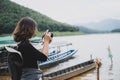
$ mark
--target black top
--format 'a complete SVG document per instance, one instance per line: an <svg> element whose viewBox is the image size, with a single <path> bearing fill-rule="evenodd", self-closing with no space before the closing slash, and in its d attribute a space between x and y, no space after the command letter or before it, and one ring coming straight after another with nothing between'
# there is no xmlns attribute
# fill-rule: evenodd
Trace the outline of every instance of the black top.
<svg viewBox="0 0 120 80"><path fill-rule="evenodd" d="M31 41L25 40L27 41L23 41L18 44L18 51L20 51L22 55L23 59L23 68L38 68L37 60L42 61L46 61L47 60L47 56L46 56L41 52L34 48L30 42Z"/></svg>

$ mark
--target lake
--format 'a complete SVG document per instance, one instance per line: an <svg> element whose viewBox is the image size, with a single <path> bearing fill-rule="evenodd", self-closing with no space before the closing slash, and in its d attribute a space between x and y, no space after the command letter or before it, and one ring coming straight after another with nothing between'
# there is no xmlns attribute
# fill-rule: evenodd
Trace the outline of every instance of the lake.
<svg viewBox="0 0 120 80"><path fill-rule="evenodd" d="M60 42L65 43L70 43L68 42L72 43L72 46L60 48L65 51L69 49L69 48L78 49L79 49L77 53L72 56L75 57L68 60L58 64L54 66L44 70L43 69L44 73L48 73L62 69L79 63L86 61L90 59L90 56L91 54L93 59L100 58L102 63L102 66L100 68L100 80L120 80L120 34L116 33L113 34L96 34L84 35L72 36L56 37L53 38L53 43L55 42L62 43ZM81 75L79 75L75 77L68 79L71 80L96 80L96 74L97 76L96 69L94 69ZM113 63L111 66L111 61L109 57L108 56L108 46L110 46L111 52L113 56ZM5 80L1 78L0 80ZM6 80L10 80L11 79L6 79Z"/></svg>
<svg viewBox="0 0 120 80"><path fill-rule="evenodd" d="M96 34L86 35L72 36L56 37L54 37L53 42L53 43L56 42L61 42L65 43L66 42L70 42L72 43L72 47L69 47L65 49L71 48L75 49L79 49L77 53L74 56L74 58L68 60L52 67L49 67L51 68L45 70L45 73L49 73L57 70L65 68L69 66L70 66L86 61L90 59L90 56L91 54L93 59L100 58L102 63L102 65L100 69L100 80L120 80L120 34L116 33L112 34ZM68 80L96 80L96 69L95 69L93 70L92 70L88 72L81 75L79 75ZM108 56L108 46L110 46L111 52L113 56L113 64L111 64L111 61L109 57Z"/></svg>

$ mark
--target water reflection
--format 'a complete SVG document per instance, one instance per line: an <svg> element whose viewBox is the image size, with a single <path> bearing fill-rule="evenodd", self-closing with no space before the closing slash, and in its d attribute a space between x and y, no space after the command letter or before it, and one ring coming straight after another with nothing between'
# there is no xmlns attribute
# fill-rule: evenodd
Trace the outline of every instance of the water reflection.
<svg viewBox="0 0 120 80"><path fill-rule="evenodd" d="M109 71L112 71L113 65L112 63L109 68Z"/></svg>
<svg viewBox="0 0 120 80"><path fill-rule="evenodd" d="M109 80L114 80L113 77L114 73L113 75L113 65L112 63L109 67L108 76L109 74L110 78Z"/></svg>

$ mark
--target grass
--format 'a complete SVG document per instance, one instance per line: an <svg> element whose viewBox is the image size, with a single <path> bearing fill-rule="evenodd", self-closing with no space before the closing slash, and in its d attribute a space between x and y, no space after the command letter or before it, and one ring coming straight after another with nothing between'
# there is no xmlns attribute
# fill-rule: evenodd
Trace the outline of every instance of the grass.
<svg viewBox="0 0 120 80"><path fill-rule="evenodd" d="M11 34L0 34L0 37L9 36L13 34Z"/></svg>
<svg viewBox="0 0 120 80"><path fill-rule="evenodd" d="M55 35L53 36L67 36L76 35L80 35L84 33L78 32L61 32L55 31L57 32L51 32ZM42 36L44 33L45 32L40 32L39 31L38 36Z"/></svg>
<svg viewBox="0 0 120 80"><path fill-rule="evenodd" d="M76 35L80 35L84 33L78 32L61 32L55 31L57 32L51 32L55 35L53 36L67 36ZM38 31L37 36L41 36L45 33L43 32L39 32ZM7 36L13 35L11 34L1 34L0 37Z"/></svg>

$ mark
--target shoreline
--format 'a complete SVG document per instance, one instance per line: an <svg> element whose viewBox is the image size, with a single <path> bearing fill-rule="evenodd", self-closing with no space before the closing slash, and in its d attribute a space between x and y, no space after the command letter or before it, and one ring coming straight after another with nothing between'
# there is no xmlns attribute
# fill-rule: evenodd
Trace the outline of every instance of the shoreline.
<svg viewBox="0 0 120 80"><path fill-rule="evenodd" d="M71 31L63 32L56 31L51 33L55 34L53 35L56 36L67 36L78 35L82 35L84 33L78 32L80 31L76 32L69 32ZM9 36L13 35L12 34L12 33L8 34L0 34L0 37ZM44 35L44 32L42 31L43 32L39 32L38 31L37 36L43 37L41 36Z"/></svg>

